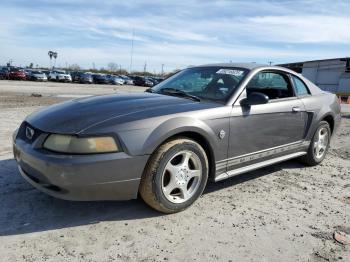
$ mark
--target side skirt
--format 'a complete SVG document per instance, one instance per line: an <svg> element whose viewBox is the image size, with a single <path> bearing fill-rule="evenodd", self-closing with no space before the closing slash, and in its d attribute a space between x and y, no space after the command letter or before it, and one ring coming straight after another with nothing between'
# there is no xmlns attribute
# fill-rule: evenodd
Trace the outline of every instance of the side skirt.
<svg viewBox="0 0 350 262"><path fill-rule="evenodd" d="M257 163L242 167L228 171L219 175L215 178L215 182L217 182L233 176L234 176L247 172L257 169L274 164L281 162L298 157L307 154L307 152L295 152L297 153L293 153L279 157L267 160Z"/></svg>

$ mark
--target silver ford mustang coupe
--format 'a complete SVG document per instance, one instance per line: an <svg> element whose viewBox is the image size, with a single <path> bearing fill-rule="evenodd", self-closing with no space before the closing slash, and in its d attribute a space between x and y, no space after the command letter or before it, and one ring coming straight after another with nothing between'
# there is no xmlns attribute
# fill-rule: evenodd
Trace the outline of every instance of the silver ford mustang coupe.
<svg viewBox="0 0 350 262"><path fill-rule="evenodd" d="M159 211L166 213L178 212L190 206L202 193L208 180L219 181L249 171L297 157L308 165L317 165L324 159L332 136L340 124L340 106L335 95L323 91L308 80L293 71L280 67L251 64L211 64L184 69L176 74L143 93L105 95L78 99L54 105L34 113L25 119L13 136L13 150L21 175L33 186L52 196L69 200L124 200L133 199L140 195L148 205Z"/></svg>

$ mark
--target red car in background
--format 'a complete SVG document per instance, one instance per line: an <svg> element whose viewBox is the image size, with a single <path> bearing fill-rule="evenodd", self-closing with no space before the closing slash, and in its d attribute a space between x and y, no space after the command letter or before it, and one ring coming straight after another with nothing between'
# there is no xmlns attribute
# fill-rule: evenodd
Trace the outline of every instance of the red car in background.
<svg viewBox="0 0 350 262"><path fill-rule="evenodd" d="M9 74L9 79L14 80L26 80L26 75L24 71L19 69L11 69L11 70Z"/></svg>

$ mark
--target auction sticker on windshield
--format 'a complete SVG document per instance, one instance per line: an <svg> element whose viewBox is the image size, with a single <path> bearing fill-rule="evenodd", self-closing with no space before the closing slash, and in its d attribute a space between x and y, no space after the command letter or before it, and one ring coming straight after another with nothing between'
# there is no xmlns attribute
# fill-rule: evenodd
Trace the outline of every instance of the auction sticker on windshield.
<svg viewBox="0 0 350 262"><path fill-rule="evenodd" d="M220 74L226 74L236 76L240 76L245 72L241 70L229 69L220 69L215 73Z"/></svg>

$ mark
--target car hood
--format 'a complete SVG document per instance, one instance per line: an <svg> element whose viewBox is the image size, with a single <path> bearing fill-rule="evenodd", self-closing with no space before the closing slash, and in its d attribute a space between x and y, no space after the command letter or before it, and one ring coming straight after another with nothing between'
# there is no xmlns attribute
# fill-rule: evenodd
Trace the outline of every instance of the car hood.
<svg viewBox="0 0 350 262"><path fill-rule="evenodd" d="M119 120L119 122L126 122L138 119L143 119L157 115L164 115L213 107L215 104L194 101L187 99L169 96L147 93L142 93L138 94L121 94L97 96L77 99L50 106L34 113L27 117L26 121L34 127L46 132L65 134L76 134L81 132L100 123L110 120Z"/></svg>

